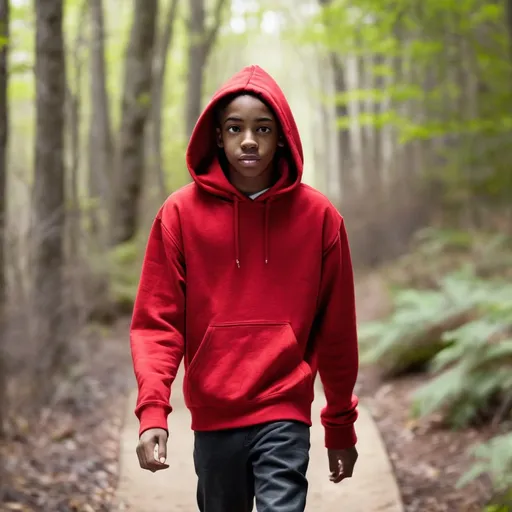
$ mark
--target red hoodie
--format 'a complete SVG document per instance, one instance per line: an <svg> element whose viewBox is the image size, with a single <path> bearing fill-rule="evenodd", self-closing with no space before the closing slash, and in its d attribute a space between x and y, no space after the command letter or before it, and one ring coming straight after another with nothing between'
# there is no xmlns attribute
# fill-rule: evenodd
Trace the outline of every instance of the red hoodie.
<svg viewBox="0 0 512 512"><path fill-rule="evenodd" d="M352 265L344 222L338 212L322 194L301 182L303 167L303 152L298 130L285 96L274 80L258 66L250 66L235 75L215 94L197 122L187 149L186 160L193 182L172 194L158 212L150 233L131 325L131 350L139 391L135 413L140 420L140 433L150 428L167 428L167 417L170 412L170 389L183 356L185 361L184 396L192 417L192 430L213 430L247 426L275 420L297 420L311 425L311 408L315 377L318 369L328 402L321 414L326 447L337 449L352 447L356 442L354 423L357 417L357 397L353 394L358 368L358 354ZM225 95L243 90L259 94L276 112L287 142L288 154L279 161L280 178L267 192L252 200L234 188L227 179L219 164L215 139L215 105Z"/></svg>

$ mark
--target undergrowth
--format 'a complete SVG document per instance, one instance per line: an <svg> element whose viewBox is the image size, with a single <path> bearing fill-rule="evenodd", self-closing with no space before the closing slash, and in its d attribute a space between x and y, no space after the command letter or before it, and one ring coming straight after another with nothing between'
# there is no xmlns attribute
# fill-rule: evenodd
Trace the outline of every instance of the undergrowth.
<svg viewBox="0 0 512 512"><path fill-rule="evenodd" d="M111 299L121 312L131 313L137 291L140 274L140 269L143 253L142 249L144 246L140 240L126 242L119 245L112 249L107 258L109 273L110 291Z"/></svg>
<svg viewBox="0 0 512 512"><path fill-rule="evenodd" d="M414 287L398 288L394 290L394 313L388 319L363 325L360 331L361 362L378 366L386 377L393 377L411 371L426 371L432 378L416 391L413 397L412 414L417 417L425 417L433 413L440 414L446 424L454 428L491 420L497 425L505 425L512 420L512 280L501 270L503 263L508 261L508 271L512 266L509 241L503 237L487 241L484 248L476 250L467 235L454 236L452 241L446 233L437 239L431 231L424 239L416 261L411 257L401 264L408 268L421 268L424 288ZM491 479L496 496L488 512L512 512L512 433L505 432L474 449L475 465L461 478L460 485L465 485L484 473ZM458 269L450 268L446 254L450 252L456 254ZM442 263L449 271L443 275L436 266L436 254L442 259ZM430 277L418 261L429 260ZM499 262L494 273L492 261Z"/></svg>

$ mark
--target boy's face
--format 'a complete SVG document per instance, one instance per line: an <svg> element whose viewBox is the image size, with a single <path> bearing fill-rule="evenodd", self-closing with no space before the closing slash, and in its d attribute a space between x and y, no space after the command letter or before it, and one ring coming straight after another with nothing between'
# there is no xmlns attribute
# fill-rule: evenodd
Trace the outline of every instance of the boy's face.
<svg viewBox="0 0 512 512"><path fill-rule="evenodd" d="M220 114L220 123L217 129L217 142L219 147L223 148L230 167L230 178L233 184L240 190L244 192L256 192L268 186L272 178L273 166L273 160L277 147L285 145L279 131L279 125L273 113L261 100L249 95L241 95L230 102Z"/></svg>

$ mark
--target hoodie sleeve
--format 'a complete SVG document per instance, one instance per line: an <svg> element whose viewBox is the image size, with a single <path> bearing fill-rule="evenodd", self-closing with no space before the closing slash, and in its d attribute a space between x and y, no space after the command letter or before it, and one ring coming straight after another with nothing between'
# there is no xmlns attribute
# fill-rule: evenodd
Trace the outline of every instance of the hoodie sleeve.
<svg viewBox="0 0 512 512"><path fill-rule="evenodd" d="M358 346L355 307L354 279L348 240L343 218L337 215L337 230L324 252L320 297L316 321L318 370L323 385L327 403L321 414L321 419L325 432L325 446L331 449L344 449L354 446L357 441L354 425L358 415L357 411L358 399L353 393L358 371Z"/></svg>
<svg viewBox="0 0 512 512"><path fill-rule="evenodd" d="M130 334L131 353L138 387L138 396L135 412L140 422L139 434L150 428L162 428L168 430L167 417L172 410L170 403L170 388L175 378L184 353L184 335L185 268L183 255L178 237L165 227L159 214L154 222L149 236L131 323Z"/></svg>

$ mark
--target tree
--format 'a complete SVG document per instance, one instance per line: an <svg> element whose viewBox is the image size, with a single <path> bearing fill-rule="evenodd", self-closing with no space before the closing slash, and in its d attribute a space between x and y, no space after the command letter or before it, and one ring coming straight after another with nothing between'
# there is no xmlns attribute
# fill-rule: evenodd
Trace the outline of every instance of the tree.
<svg viewBox="0 0 512 512"><path fill-rule="evenodd" d="M150 109L152 78L152 67L158 7L158 0L134 0L134 14L130 38L126 52L124 88L122 102L121 126L118 139L115 195L113 202L111 240L114 246L133 239L137 231L138 207L141 195L145 163L144 152L144 132Z"/></svg>
<svg viewBox="0 0 512 512"><path fill-rule="evenodd" d="M0 337L4 340L5 324L6 282L5 239L6 214L7 210L6 199L7 171L8 127L9 110L7 94L8 86L8 52L9 30L9 0L0 0L0 125ZM0 439L4 432L4 416L6 397L6 392L4 350L3 344L0 344Z"/></svg>
<svg viewBox="0 0 512 512"><path fill-rule="evenodd" d="M87 0L82 0L77 13L77 30L75 39L70 46L70 68L74 69L74 73L68 73L69 82L67 86L67 109L65 146L69 146L69 164L66 174L67 185L65 191L67 206L66 224L67 258L77 270L82 260L81 241L82 229L80 199L81 138L80 133L81 117L83 101L82 90L83 49L86 43L85 33L88 10ZM75 271L69 277L66 282L66 297L64 301L67 305L66 322L69 329L74 331L84 310L83 305L79 304L80 300L80 273Z"/></svg>
<svg viewBox="0 0 512 512"><path fill-rule="evenodd" d="M35 61L36 85L36 129L33 201L32 238L34 242L33 267L34 271L32 292L33 302L34 334L39 346L37 366L37 391L44 401L50 388L50 377L60 365L65 355L63 296L63 273L65 260L64 247L65 219L65 189L64 144L66 83L66 74L63 29L63 0L47 0L36 3L36 57Z"/></svg>
<svg viewBox="0 0 512 512"><path fill-rule="evenodd" d="M93 212L91 216L93 232L103 238L105 234L105 221L101 217L107 215L112 185L113 165L113 146L111 129L109 100L106 83L105 46L105 34L103 4L103 0L89 0L89 6L91 30L90 45L90 86L91 114L89 126L89 195L96 203L93 208Z"/></svg>
<svg viewBox="0 0 512 512"><path fill-rule="evenodd" d="M509 36L509 43L510 55L511 61L512 59L512 0L505 0L506 27L507 27L508 32Z"/></svg>
<svg viewBox="0 0 512 512"><path fill-rule="evenodd" d="M341 190L342 197L350 197L354 189L354 165L352 151L351 133L349 127L344 127L337 130L337 138L339 167ZM333 72L334 88L335 95L341 95L347 92L346 78L341 59L337 52L329 50L329 61ZM334 30L330 19L326 10L332 2L332 0L319 0L319 3L323 10L324 14L322 20L327 30ZM337 101L335 110L337 119L349 119L349 114L347 104Z"/></svg>
<svg viewBox="0 0 512 512"><path fill-rule="evenodd" d="M164 200L167 195L167 190L163 166L162 145L162 111L164 107L164 91L168 52L172 42L174 31L174 27L177 16L179 0L171 0L168 12L165 17L163 29L158 41L153 62L153 71L151 121L153 159L154 159L156 175L161 195Z"/></svg>
<svg viewBox="0 0 512 512"><path fill-rule="evenodd" d="M201 104L205 70L208 59L216 40L218 32L220 27L223 8L227 0L216 0L215 7L213 13L213 19L209 27L206 20L205 0L189 0L189 13L188 28L189 32L187 90L186 119L186 133L189 138L201 112Z"/></svg>

